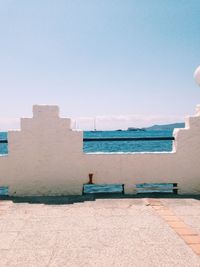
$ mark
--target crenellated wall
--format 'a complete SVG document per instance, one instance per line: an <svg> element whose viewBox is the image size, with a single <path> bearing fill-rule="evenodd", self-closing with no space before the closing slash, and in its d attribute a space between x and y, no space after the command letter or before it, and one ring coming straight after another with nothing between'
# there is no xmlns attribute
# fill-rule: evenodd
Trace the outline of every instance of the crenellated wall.
<svg viewBox="0 0 200 267"><path fill-rule="evenodd" d="M120 183L125 184L125 193L135 193L135 189L134 185L138 183L155 183L159 182L174 183L178 183L180 194L188 193L195 194L200 193L200 106L197 106L197 112L196 116L186 118L186 129L176 129L174 132L175 139L172 152L168 153L117 153L87 154L83 153L83 133L79 131L73 131L70 127L70 119L59 117L59 108L56 106L39 106L37 105L33 107L33 118L21 118L21 131L9 131L8 136L8 143L9 151L8 155L0 156L0 186L9 186L9 195L65 195L82 194L82 188L83 184L88 182L88 173L94 173L94 182L98 184L105 183L109 184L116 183Z"/></svg>

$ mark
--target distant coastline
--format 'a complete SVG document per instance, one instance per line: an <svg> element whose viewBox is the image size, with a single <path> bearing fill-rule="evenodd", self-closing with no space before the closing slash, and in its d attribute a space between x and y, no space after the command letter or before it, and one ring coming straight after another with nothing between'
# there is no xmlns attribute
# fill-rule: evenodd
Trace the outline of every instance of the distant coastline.
<svg viewBox="0 0 200 267"><path fill-rule="evenodd" d="M130 127L126 130L131 131L156 131L171 130L173 131L175 128L183 128L185 127L185 123L183 122L179 123L168 124L160 125L155 125L148 127L140 128Z"/></svg>
<svg viewBox="0 0 200 267"><path fill-rule="evenodd" d="M163 125L155 125L145 128L147 130L174 130L176 128L183 128L185 127L185 123L184 122L180 122L180 123L167 124Z"/></svg>
<svg viewBox="0 0 200 267"><path fill-rule="evenodd" d="M130 127L126 130L131 131L146 131L146 128L140 128Z"/></svg>
<svg viewBox="0 0 200 267"><path fill-rule="evenodd" d="M185 123L184 122L180 122L180 123L167 124L159 125L156 124L149 127L144 127L140 128L136 127L132 127L132 126L127 128L127 130L123 129L111 130L99 130L101 129L95 130L97 129L91 130L84 130L82 131L86 131L98 133L109 131L137 131L143 131L141 132L148 131L166 131L164 130L172 131L176 128L183 128L185 127ZM4 135L7 135L7 132L5 130L1 130L0 128L0 133ZM1 137L2 139L2 136Z"/></svg>

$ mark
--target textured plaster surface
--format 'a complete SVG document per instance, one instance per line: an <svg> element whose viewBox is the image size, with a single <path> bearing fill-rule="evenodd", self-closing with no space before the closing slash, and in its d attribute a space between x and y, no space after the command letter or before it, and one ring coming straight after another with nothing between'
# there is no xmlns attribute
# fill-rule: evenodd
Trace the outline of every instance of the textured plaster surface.
<svg viewBox="0 0 200 267"><path fill-rule="evenodd" d="M29 267L47 266L52 267L75 266L96 266L100 267L104 266L145 267L170 267L174 266L189 267L200 267L200 258L184 241L148 203L147 199L116 199L112 200L99 200L92 202L79 203L70 205L62 205L24 204L0 201L0 267L12 266ZM180 210L185 207L185 201L173 199L167 202L172 210ZM188 200L186 201L193 211L192 216L197 218L200 224L199 215L199 204ZM194 227L192 221L190 226Z"/></svg>
<svg viewBox="0 0 200 267"><path fill-rule="evenodd" d="M94 173L94 183L99 184L105 183L110 184L120 183L124 185L125 193L130 194L135 193L135 184L140 183L178 183L179 193L200 194L200 111L198 106L196 116L186 118L186 129L179 129L174 131L175 140L172 153L141 153L119 154L84 154L82 149L83 143L83 133L79 131L72 131L70 127L70 119L59 117L59 108L56 106L33 106L33 118L21 118L21 131L10 131L8 134L8 143L9 151L8 155L0 157L0 186L9 186L9 194L21 196L34 195L81 195L83 184L88 182L88 173Z"/></svg>

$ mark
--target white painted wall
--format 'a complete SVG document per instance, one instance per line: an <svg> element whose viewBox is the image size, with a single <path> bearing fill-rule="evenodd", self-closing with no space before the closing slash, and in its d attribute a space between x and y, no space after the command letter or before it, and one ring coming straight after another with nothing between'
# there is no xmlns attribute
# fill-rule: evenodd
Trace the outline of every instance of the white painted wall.
<svg viewBox="0 0 200 267"><path fill-rule="evenodd" d="M125 154L121 153L93 154L83 154L83 134L79 131L72 131L70 127L70 119L64 118L59 118L59 108L56 106L33 106L33 118L25 118L21 119L21 131L12 131L8 132L9 151L8 155L0 156L0 186L9 186L10 195L18 195L22 196L33 195L65 195L82 194L82 188L83 184L88 182L88 173L94 173L94 182L98 184L105 183L109 184L116 183L120 183L125 184L125 193L135 193L135 189L134 185L138 183L164 182L169 183L169 182L178 183L180 194L188 193L195 194L200 193L200 106L197 107L197 112L196 116L186 118L186 129L175 129L174 134L176 139L172 153L131 153Z"/></svg>

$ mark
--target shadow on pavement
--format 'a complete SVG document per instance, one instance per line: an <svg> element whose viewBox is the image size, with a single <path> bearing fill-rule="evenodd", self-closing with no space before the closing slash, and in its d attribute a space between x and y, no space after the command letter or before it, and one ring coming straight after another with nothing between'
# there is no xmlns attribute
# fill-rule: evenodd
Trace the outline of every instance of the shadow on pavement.
<svg viewBox="0 0 200 267"><path fill-rule="evenodd" d="M90 194L79 195L67 196L30 196L18 197L4 196L0 196L0 200L12 201L15 203L26 203L37 204L58 205L69 204L78 203L86 201L94 201L97 199L123 199L130 198L134 199L151 198L160 198L187 199L193 199L200 200L200 195L181 195L169 193L143 193L131 195L126 195L119 193L98 193L94 194L90 193Z"/></svg>

